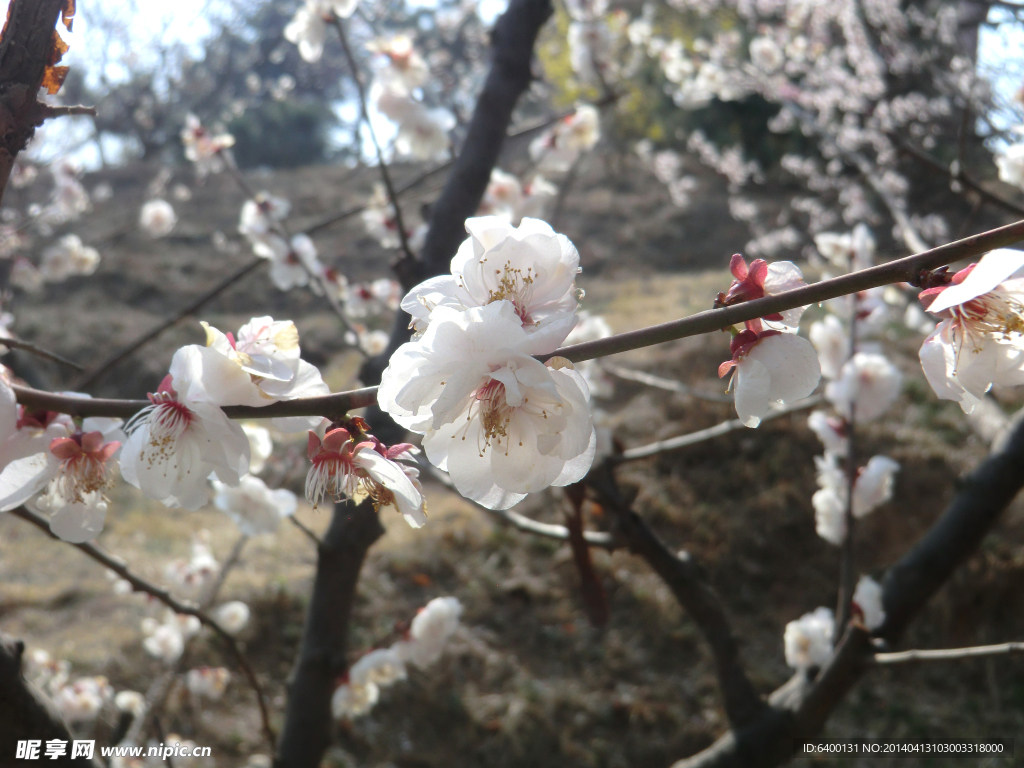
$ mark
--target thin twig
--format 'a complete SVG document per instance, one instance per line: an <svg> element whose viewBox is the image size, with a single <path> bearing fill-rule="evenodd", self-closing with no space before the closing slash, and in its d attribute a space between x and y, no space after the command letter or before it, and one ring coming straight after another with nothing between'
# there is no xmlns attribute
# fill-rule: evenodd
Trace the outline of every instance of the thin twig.
<svg viewBox="0 0 1024 768"><path fill-rule="evenodd" d="M268 260L261 257L256 257L223 279L192 302L122 349L104 360L95 368L73 384L74 389L81 390L96 382L101 376L149 342L185 318L193 314L223 292Z"/></svg>
<svg viewBox="0 0 1024 768"><path fill-rule="evenodd" d="M343 22L337 15L332 13L332 22L337 32L354 81L356 85L360 108L361 122L366 125L377 156L378 167L390 202L394 210L396 227L404 258L410 262L414 261L415 257L408 240L397 192L392 180L380 143L370 120L365 89L361 71L350 46Z"/></svg>
<svg viewBox="0 0 1024 768"><path fill-rule="evenodd" d="M988 190L964 171L962 165L955 174L950 168L939 161L923 150L905 141L899 141L898 145L899 149L924 166L940 174L947 176L951 182L957 182L964 187L974 191L981 199L1019 216L1024 216L1024 207Z"/></svg>
<svg viewBox="0 0 1024 768"><path fill-rule="evenodd" d="M322 542L318 535L299 520L293 513L288 519L314 543L314 545L319 546Z"/></svg>
<svg viewBox="0 0 1024 768"><path fill-rule="evenodd" d="M131 584L134 589L145 593L157 599L176 613L193 616L216 633L226 644L245 675L257 698L264 734L272 750L276 741L262 687L255 673L234 637L206 612L193 604L178 600L166 590L155 585L132 572L123 561L109 554L94 544L86 542L72 545ZM60 541L59 537L51 532L46 518L23 507L18 507L8 512L38 527L53 539Z"/></svg>
<svg viewBox="0 0 1024 768"><path fill-rule="evenodd" d="M733 419L705 429L625 450L621 454L610 457L611 461L618 463L645 458L665 452L697 444L733 431L746 429L745 423L738 419ZM814 407L822 402L822 395L815 395L791 404L771 409L761 420L761 424L779 417Z"/></svg>
<svg viewBox="0 0 1024 768"><path fill-rule="evenodd" d="M707 333L793 308L805 306L892 283L917 281L925 271L1016 243L1024 239L1024 220L903 258L796 289L718 309L707 310L681 319L559 349L548 355L538 356L542 361L557 356L578 362ZM337 418L349 410L375 404L377 387L366 388L311 398L302 398L274 403L264 407L230 406L222 408L229 417L253 419L287 416L321 415L327 418ZM86 399L64 396L24 387L14 387L20 404L75 415L129 417L151 403L143 400Z"/></svg>
<svg viewBox="0 0 1024 768"><path fill-rule="evenodd" d="M495 510L485 507L470 499L465 499L479 509L506 524L526 533L558 541L569 541L569 531L566 526L539 522L513 510ZM611 551L622 546L621 542L611 534L607 532L584 530L584 538L589 545L603 548ZM419 464L421 469L451 490L456 490L454 484L446 473L442 472L421 457Z"/></svg>
<svg viewBox="0 0 1024 768"><path fill-rule="evenodd" d="M1024 642L1017 641L991 645L946 649L931 649L927 650L917 649L898 652L882 653L875 654L873 658L874 663L878 665L885 665L906 663L922 661L936 661L957 660L988 657L1024 653Z"/></svg>
<svg viewBox="0 0 1024 768"><path fill-rule="evenodd" d="M48 351L29 342L18 339L8 337L0 338L0 346L22 350L38 357L62 364L78 371L84 371L83 367L76 363L55 353Z"/></svg>
<svg viewBox="0 0 1024 768"><path fill-rule="evenodd" d="M696 391L691 387L678 381L631 369L605 362L601 364L601 369L619 378L644 384L653 387L680 394L688 395L698 399L713 402L733 402L733 396L726 393L707 393Z"/></svg>

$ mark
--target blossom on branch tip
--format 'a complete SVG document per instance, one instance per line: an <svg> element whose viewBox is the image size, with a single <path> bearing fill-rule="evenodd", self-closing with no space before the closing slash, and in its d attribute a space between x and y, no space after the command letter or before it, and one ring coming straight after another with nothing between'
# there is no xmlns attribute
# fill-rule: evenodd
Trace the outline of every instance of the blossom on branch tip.
<svg viewBox="0 0 1024 768"><path fill-rule="evenodd" d="M746 427L756 428L773 403L791 403L811 395L821 379L821 370L818 358L809 341L797 335L773 330L763 330L759 321L747 322L747 328L734 336L730 345L732 359L721 364L718 371L720 379L731 371L733 375L730 385L733 390L737 414Z"/></svg>
<svg viewBox="0 0 1024 768"><path fill-rule="evenodd" d="M939 398L958 401L965 413L971 413L983 396L993 385L1016 386L1024 383L1024 277L1019 276L1024 266L1024 252L1000 248L987 254L978 263L956 273L949 285L923 290L919 297L928 311L944 318L921 346L920 359L925 376Z"/></svg>
<svg viewBox="0 0 1024 768"><path fill-rule="evenodd" d="M815 510L816 530L819 536L838 547L847 535L846 518L849 481L845 470L839 466L836 455L827 453L824 457L815 457L819 489L812 498L812 504ZM853 518L862 518L891 499L899 463L886 456L876 455L863 467L859 468L855 479L852 512Z"/></svg>
<svg viewBox="0 0 1024 768"><path fill-rule="evenodd" d="M399 657L406 662L423 669L435 663L441 656L449 640L458 628L463 607L456 597L442 597L433 599L417 613L412 622L407 639L397 642L394 647Z"/></svg>
<svg viewBox="0 0 1024 768"><path fill-rule="evenodd" d="M785 627L784 642L785 654L787 665L799 670L807 670L824 666L832 656L834 628L834 615L831 609L820 607L813 612L805 614L798 620L789 622Z"/></svg>
<svg viewBox="0 0 1024 768"><path fill-rule="evenodd" d="M549 172L559 174L568 171L582 153L593 148L600 138L600 116L598 110L591 105L584 104L577 107L575 113L564 118L531 142L529 149L531 158L538 163L538 171L545 173Z"/></svg>
<svg viewBox="0 0 1024 768"><path fill-rule="evenodd" d="M835 314L828 314L821 320L816 321L810 326L808 334L810 340L818 354L822 372L822 376L828 379L834 379L839 376L843 366L850 357L850 334L841 321Z"/></svg>
<svg viewBox="0 0 1024 768"><path fill-rule="evenodd" d="M234 635L240 632L248 623L250 616L250 609L246 603L239 601L232 601L219 606L214 612L214 617L228 633Z"/></svg>
<svg viewBox="0 0 1024 768"><path fill-rule="evenodd" d="M378 390L378 402L400 425L424 435L423 446L430 463L449 473L458 491L490 509L507 509L527 495L552 485L563 486L580 480L590 468L597 443L589 410L589 390L583 378L564 360L556 358L543 365L530 355L543 352L528 332L516 304L504 299L462 311L439 305L432 311L428 328L419 340L405 344L393 355Z"/></svg>
<svg viewBox="0 0 1024 768"><path fill-rule="evenodd" d="M222 697L231 678L230 672L225 668L201 667L187 671L185 678L186 688L195 696L212 700L217 700Z"/></svg>
<svg viewBox="0 0 1024 768"><path fill-rule="evenodd" d="M40 269L43 279L49 282L59 282L76 275L92 275L98 267L100 260L100 255L96 249L84 245L81 239L76 235L70 234L64 236L55 244L46 249L43 253Z"/></svg>

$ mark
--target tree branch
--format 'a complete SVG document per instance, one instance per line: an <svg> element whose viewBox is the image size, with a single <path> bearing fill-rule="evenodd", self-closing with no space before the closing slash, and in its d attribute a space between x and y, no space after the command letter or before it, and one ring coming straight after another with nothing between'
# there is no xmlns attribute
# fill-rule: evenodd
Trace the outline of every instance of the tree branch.
<svg viewBox="0 0 1024 768"><path fill-rule="evenodd" d="M44 741L54 739L64 740L68 745L68 755L58 760L46 760L47 764L57 766L74 766L78 768L98 768L99 762L82 758L70 759L70 745L74 738L60 714L49 699L37 688L25 679L20 666L25 647L23 642L0 635L0 723L4 724L0 732L0 759L6 765L14 764L18 741L31 739Z"/></svg>
<svg viewBox="0 0 1024 768"><path fill-rule="evenodd" d="M551 0L511 0L506 11L496 22L492 32L493 61L472 116L464 143L443 191L432 207L427 236L417 261L411 263L399 262L396 276L407 291L427 278L449 272L451 260L466 237L465 220L474 215L478 209L499 156L517 101L532 81L531 62L534 44L540 29L552 13ZM409 316L400 309L396 314L388 348L380 355L365 362L360 373L361 381L377 383L395 350L410 338ZM370 416L370 424L383 420L379 412Z"/></svg>
<svg viewBox="0 0 1024 768"><path fill-rule="evenodd" d="M615 463L640 459L700 443L736 430L747 429L740 419L733 419L708 428L683 435L628 449L617 455L613 455L610 460ZM772 409L761 419L761 423L790 414L811 408L821 403L824 398L820 395L815 395L788 405Z"/></svg>
<svg viewBox="0 0 1024 768"><path fill-rule="evenodd" d="M681 319L596 340L565 347L537 358L544 360L559 356L578 362L711 332L760 317L897 282L916 282L925 271L963 259L979 256L991 250L1011 245L1024 239L1024 220L893 261L800 288L723 308L707 310ZM321 415L330 419L339 418L352 409L374 405L376 401L376 386L323 396L278 402L263 407L227 406L222 409L231 418L257 419L284 416ZM29 407L51 410L72 415L129 417L148 405L149 401L76 398L15 386L18 402Z"/></svg>
<svg viewBox="0 0 1024 768"><path fill-rule="evenodd" d="M195 605L177 600L166 590L155 585L132 572L123 561L109 554L94 544L88 543L71 544L131 584L134 589L151 595L176 613L193 616L220 636L241 668L256 696L265 735L269 744L273 747L275 738L262 688L253 670L234 637L214 619ZM55 540L61 540L50 531L48 519L23 507L18 507L8 512L34 525Z"/></svg>
<svg viewBox="0 0 1024 768"><path fill-rule="evenodd" d="M1024 642L1009 642L1000 644L949 649L909 650L900 652L882 653L875 654L873 658L874 663L878 665L887 665L923 661L935 661L958 660L1017 654L1024 653Z"/></svg>
<svg viewBox="0 0 1024 768"><path fill-rule="evenodd" d="M938 521L888 573L882 588L887 621L873 634L891 642L897 639L911 619L952 572L975 548L1024 485L1024 416L1023 412L989 455L961 483L958 492ZM829 663L814 679L800 672L770 696L768 709L746 728L726 734L708 748L694 756L676 763L672 768L769 768L790 760L798 743L817 734L830 714L867 668L872 665L873 651L868 633L851 624Z"/></svg>
<svg viewBox="0 0 1024 768"><path fill-rule="evenodd" d="M739 656L739 648L732 628L718 597L708 583L699 566L687 552L673 554L659 537L622 497L610 466L606 465L591 471L586 480L598 493L602 501L616 515L617 531L631 551L644 558L671 590L680 604L695 622L707 641L714 658L726 713L733 728L740 728L758 718L767 706L757 693L746 674Z"/></svg>
<svg viewBox="0 0 1024 768"><path fill-rule="evenodd" d="M286 719L274 764L276 768L306 768L319 765L331 737L331 699L339 678L347 672L348 666L346 658L350 617L362 564L370 547L384 532L371 500L367 499L357 506L347 501L336 504L330 526L320 545L317 570L297 661L289 686Z"/></svg>
<svg viewBox="0 0 1024 768"><path fill-rule="evenodd" d="M37 94L43 82L47 69L59 59L54 44L57 34L55 27L66 6L66 0L13 0L8 10L7 20L0 39L0 199L1 201L17 155L34 135L35 128L47 117L47 107L37 100Z"/></svg>

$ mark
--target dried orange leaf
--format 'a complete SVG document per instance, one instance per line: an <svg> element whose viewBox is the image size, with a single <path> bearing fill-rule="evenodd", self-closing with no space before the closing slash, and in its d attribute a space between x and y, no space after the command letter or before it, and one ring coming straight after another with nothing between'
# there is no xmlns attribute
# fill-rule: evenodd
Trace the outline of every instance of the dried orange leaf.
<svg viewBox="0 0 1024 768"><path fill-rule="evenodd" d="M64 6L62 10L62 21L69 32L72 31L73 20L76 10L76 4L75 0L65 0Z"/></svg>
<svg viewBox="0 0 1024 768"><path fill-rule="evenodd" d="M51 66L46 68L41 85L41 87L46 88L48 94L52 95L57 93L64 81L69 71L69 66Z"/></svg>
<svg viewBox="0 0 1024 768"><path fill-rule="evenodd" d="M58 63L69 49L69 45L64 42L56 30L53 31L52 44L49 56L49 65L54 65Z"/></svg>

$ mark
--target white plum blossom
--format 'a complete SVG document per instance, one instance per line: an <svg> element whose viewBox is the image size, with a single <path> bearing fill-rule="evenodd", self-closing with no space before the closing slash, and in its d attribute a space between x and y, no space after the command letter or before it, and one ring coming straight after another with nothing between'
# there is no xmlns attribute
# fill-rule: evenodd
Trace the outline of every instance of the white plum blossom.
<svg viewBox="0 0 1024 768"><path fill-rule="evenodd" d="M832 313L825 316L822 320L816 321L810 327L808 335L811 342L818 354L821 366L822 376L828 379L833 379L837 378L846 362L850 357L850 334L838 317Z"/></svg>
<svg viewBox="0 0 1024 768"><path fill-rule="evenodd" d="M294 493L286 489L271 490L260 478L247 474L241 478L238 487L231 487L216 479L212 481L215 506L233 519L241 532L248 536L253 536L276 532L282 519L292 516L297 508L297 499Z"/></svg>
<svg viewBox="0 0 1024 768"><path fill-rule="evenodd" d="M7 436L0 449L0 511L7 511L27 502L38 493L45 490L32 504L49 515L51 532L72 544L94 539L102 530L108 504L105 493L112 483L114 460L124 438L120 419L86 418L79 430L69 417L51 412L32 412L12 406L10 399L14 393L0 380L0 438ZM9 423L12 412L18 415L14 430Z"/></svg>
<svg viewBox="0 0 1024 768"><path fill-rule="evenodd" d="M195 696L212 700L217 700L222 697L231 678L230 672L225 668L200 667L188 671L185 676L187 689Z"/></svg>
<svg viewBox="0 0 1024 768"><path fill-rule="evenodd" d="M809 341L797 335L773 330L763 331L758 321L747 322L747 328L734 336L731 343L732 359L721 364L718 371L721 378L732 371L733 375L730 385L733 390L736 412L746 427L756 428L774 403L791 403L810 395L818 385L821 375L819 359Z"/></svg>
<svg viewBox="0 0 1024 768"><path fill-rule="evenodd" d="M784 636L785 657L788 665L799 670L807 670L824 666L832 656L834 628L834 615L831 609L820 607L813 612L805 614L798 620L787 623Z"/></svg>
<svg viewBox="0 0 1024 768"><path fill-rule="evenodd" d="M569 170L579 157L581 153L592 149L600 138L600 118L597 108L584 104L577 107L573 115L567 116L550 129L532 141L529 149L531 157L538 163L538 171L560 174Z"/></svg>
<svg viewBox="0 0 1024 768"><path fill-rule="evenodd" d="M409 101L398 120L398 132L394 141L395 150L401 155L409 156L417 160L429 160L443 158L450 148L450 139L448 134L456 125L455 116L445 108L428 108L419 102Z"/></svg>
<svg viewBox="0 0 1024 768"><path fill-rule="evenodd" d="M422 669L434 664L442 655L449 640L458 628L463 607L457 598L449 596L433 599L417 613L411 624L408 638L395 644L394 649L402 660Z"/></svg>
<svg viewBox="0 0 1024 768"><path fill-rule="evenodd" d="M300 358L299 333L293 321L274 321L270 316L253 318L239 329L237 336L224 333L202 321L207 337L207 346L194 348L201 361L198 384L206 393L200 396L197 390L194 396L221 405L246 405L259 407L282 400L325 395L330 392L318 369ZM291 417L273 419L274 426L285 431L299 431L318 426L321 417Z"/></svg>
<svg viewBox="0 0 1024 768"><path fill-rule="evenodd" d="M148 395L152 404L135 415L126 427L129 437L123 448L120 463L122 475L128 483L140 489L148 497L162 501L166 506L197 510L209 500L208 477L212 471L224 483L237 486L248 469L250 452L248 439L241 427L228 419L220 408L207 400L206 385L217 389L219 382L201 355L199 347L187 346L178 350L173 357L169 373L156 393ZM226 378L232 377L239 368L225 356L220 367Z"/></svg>
<svg viewBox="0 0 1024 768"><path fill-rule="evenodd" d="M1018 143L1005 148L994 157L999 173L1000 180L1020 189L1024 189L1024 143Z"/></svg>
<svg viewBox="0 0 1024 768"><path fill-rule="evenodd" d="M769 263L762 259L756 259L748 266L741 254L734 254L730 261L730 271L734 279L728 291L718 295L714 306L728 306L781 293L806 286L799 268L791 262L785 261ZM771 329L794 330L798 327L803 313L806 307L798 307L766 316L760 319Z"/></svg>
<svg viewBox="0 0 1024 768"><path fill-rule="evenodd" d="M462 311L439 305L432 311L428 328L419 340L405 344L392 356L378 391L378 402L400 425L424 435L423 447L430 462L449 474L460 493L491 509L507 509L530 493L579 481L590 468L597 442L589 410L589 391L583 378L559 357L543 365L530 355L543 352L528 332L514 302L504 299Z"/></svg>
<svg viewBox="0 0 1024 768"><path fill-rule="evenodd" d="M40 270L44 279L50 282L59 282L76 275L92 275L96 270L100 261L100 255L96 249L84 245L81 239L76 235L70 234L64 236L55 244L46 249L43 253Z"/></svg>
<svg viewBox="0 0 1024 768"><path fill-rule="evenodd" d="M23 657L23 663L22 670L25 678L41 689L50 693L57 691L68 682L71 667L69 662L62 660L54 660L46 650L38 648L31 648L26 651Z"/></svg>
<svg viewBox="0 0 1024 768"><path fill-rule="evenodd" d="M848 452L849 441L845 424L842 420L829 417L823 410L815 410L808 416L808 427L816 434L823 444L826 454L831 454L840 457L845 457Z"/></svg>
<svg viewBox="0 0 1024 768"><path fill-rule="evenodd" d="M368 495L377 507L394 506L412 528L422 527L426 521L425 505L421 490L407 469L396 460L412 447L404 444L387 448L377 441L369 440L357 442L345 428L336 428L326 433L323 441L311 430L308 437L308 454L311 464L305 486L306 499L316 508L326 495L338 499L344 496L356 501Z"/></svg>
<svg viewBox="0 0 1024 768"><path fill-rule="evenodd" d="M860 223L849 233L822 232L814 236L815 245L819 253L834 266L845 272L862 270L872 266L876 247L875 239L866 224Z"/></svg>
<svg viewBox="0 0 1024 768"><path fill-rule="evenodd" d="M185 149L185 157L195 164L197 176L203 177L211 173L219 173L224 167L223 151L234 145L236 139L229 133L214 134L201 125L200 119L191 113L186 116L185 126L182 130L180 136Z"/></svg>
<svg viewBox="0 0 1024 768"><path fill-rule="evenodd" d="M103 708L113 697L114 693L106 677L98 676L78 679L61 687L53 696L53 703L64 718L70 723L80 723L92 721L98 717Z"/></svg>
<svg viewBox="0 0 1024 768"><path fill-rule="evenodd" d="M902 386L902 374L885 356L877 353L858 352L843 365L838 377L827 384L825 396L845 418L855 418L857 422L876 419L887 411L899 396Z"/></svg>
<svg viewBox="0 0 1024 768"><path fill-rule="evenodd" d="M177 222L177 218L174 209L166 200L160 199L147 201L141 208L139 220L140 227L153 238L160 238L165 236L173 230Z"/></svg>
<svg viewBox="0 0 1024 768"><path fill-rule="evenodd" d="M862 575L859 580L855 589L852 601L860 611L863 617L863 624L870 631L876 630L884 623L885 613L882 603L883 590L880 584L869 576Z"/></svg>
<svg viewBox="0 0 1024 768"><path fill-rule="evenodd" d="M36 293L42 290L45 280L43 273L30 261L21 255L14 259L8 281L13 285L29 293Z"/></svg>
<svg viewBox="0 0 1024 768"><path fill-rule="evenodd" d="M754 66L766 73L771 74L779 70L785 62L785 54L776 42L770 37L761 36L755 38L750 42L749 49L750 58Z"/></svg>
<svg viewBox="0 0 1024 768"><path fill-rule="evenodd" d="M165 574L168 579L179 586L194 591L200 589L210 580L220 574L220 564L215 558L208 544L208 532L203 531L191 542L191 556L189 560L177 559L170 562L165 569Z"/></svg>
<svg viewBox="0 0 1024 768"><path fill-rule="evenodd" d="M143 619L142 629L146 636L142 644L148 654L168 664L175 662L183 653L185 639L180 627L175 623L159 623L152 619Z"/></svg>
<svg viewBox="0 0 1024 768"><path fill-rule="evenodd" d="M297 45L301 57L308 62L316 62L321 58L327 32L327 26L333 15L344 18L350 17L358 4L358 0L306 0L305 4L299 8L284 30L284 35L287 40Z"/></svg>
<svg viewBox="0 0 1024 768"><path fill-rule="evenodd" d="M925 375L936 394L942 399L958 401L965 413L971 413L983 396L993 385L1016 386L1024 382L1024 278L1018 276L1024 266L1024 251L1001 249L986 254L978 263L958 272L950 285L922 291L921 298L928 311L944 318L921 346L920 359Z"/></svg>
<svg viewBox="0 0 1024 768"><path fill-rule="evenodd" d="M220 605L214 612L214 616L224 629L230 634L234 635L240 632L248 623L250 615L250 609L246 603L239 601L233 601Z"/></svg>
<svg viewBox="0 0 1024 768"><path fill-rule="evenodd" d="M238 231L254 245L258 243L266 243L270 238L278 236L280 222L288 216L291 205L287 199L274 196L263 190L253 198L246 201L241 210Z"/></svg>
<svg viewBox="0 0 1024 768"><path fill-rule="evenodd" d="M370 681L362 685L348 683L338 686L332 695L331 706L332 715L336 719L349 719L367 714L379 700L380 691L378 686Z"/></svg>
<svg viewBox="0 0 1024 768"><path fill-rule="evenodd" d="M839 466L836 455L827 453L824 457L815 457L819 489L812 498L818 535L836 546L840 545L846 536L846 514L849 482L845 470ZM899 468L899 464L887 456L877 455L869 460L866 466L860 468L854 484L852 515L856 518L862 518L892 498L895 475Z"/></svg>
<svg viewBox="0 0 1024 768"><path fill-rule="evenodd" d="M387 65L376 73L377 78L389 83L396 82L405 90L411 91L426 84L430 74L429 68L425 60L415 49L412 38L406 34L400 34L385 38L381 38L367 44L367 50L387 57Z"/></svg>
<svg viewBox="0 0 1024 768"><path fill-rule="evenodd" d="M581 343L607 338L613 335L612 329L602 316L591 314L585 310L578 312L579 321L576 326L564 340L564 346L569 346ZM575 365L575 369L585 380L592 396L603 398L610 398L614 393L614 380L605 373L599 360L595 359L581 362Z"/></svg>
<svg viewBox="0 0 1024 768"><path fill-rule="evenodd" d="M390 685L407 677L406 666L401 654L394 647L388 648L376 649L360 657L349 669L349 678L352 683L359 685L372 683L380 687Z"/></svg>
<svg viewBox="0 0 1024 768"><path fill-rule="evenodd" d="M114 698L114 706L121 712L125 712L131 714L135 719L139 719L145 714L146 708L146 703L145 696L138 692L129 690L125 690L117 693Z"/></svg>
<svg viewBox="0 0 1024 768"><path fill-rule="evenodd" d="M578 305L575 280L579 270L579 253L568 238L555 232L547 223L525 217L517 228L500 217L489 216L468 219L465 224L470 237L462 243L451 263L451 274L428 279L411 290L402 301L401 307L412 316L417 332L424 332L434 309L440 306L464 309L505 301L511 303L531 341L529 354L541 354L554 351L576 325L575 311Z"/></svg>
<svg viewBox="0 0 1024 768"><path fill-rule="evenodd" d="M279 290L286 291L296 287L304 287L314 280L314 290L318 287L315 281L324 275L325 269L319 260L317 250L311 239L305 233L292 236L290 242L273 233L253 243L254 254L271 262L270 273L271 280Z"/></svg>

